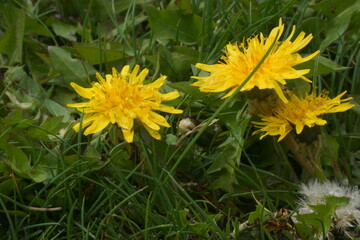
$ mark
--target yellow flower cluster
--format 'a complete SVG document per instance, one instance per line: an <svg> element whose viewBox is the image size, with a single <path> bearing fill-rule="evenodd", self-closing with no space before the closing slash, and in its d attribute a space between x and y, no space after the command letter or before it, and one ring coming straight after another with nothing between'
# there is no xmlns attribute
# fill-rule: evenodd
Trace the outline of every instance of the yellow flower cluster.
<svg viewBox="0 0 360 240"><path fill-rule="evenodd" d="M305 126L310 127L327 124L322 117L326 113L342 112L350 109L353 105L344 102L351 98L340 100L345 92L331 100L325 90L317 97L315 91L301 99L290 91L284 92L283 90L287 80L299 78L311 83L304 75L308 73L309 69L295 69L294 66L314 58L319 52L319 50L303 58L298 52L305 47L312 39L312 34L306 36L303 31L292 41L296 29L294 25L289 36L285 40L279 41L285 26L280 18L279 25L272 30L267 38L261 33L239 44L227 44L225 54L218 63L211 65L200 63L194 65L200 69L209 72L209 76L193 76L197 81L191 85L198 87L203 92L223 92L229 90L223 98L229 97L242 85L240 91L245 92L252 90L261 91L267 90L273 92L276 99L281 99L275 108L269 104L271 109L267 109L268 115L260 114L263 122L254 122L259 129L253 133L266 132L260 137L280 135L279 142L283 138L294 128L299 135ZM152 83L148 84L142 84L148 74L148 69L144 69L140 73L138 64L131 73L129 66L125 66L120 73L113 69L112 75L108 74L104 78L97 73L98 82L92 83L92 88L84 88L72 82L71 85L79 95L87 99L87 102L68 104L69 107L73 107L84 113L83 121L74 126L75 131L79 131L80 127L85 128L84 135L96 133L101 131L111 123L119 126L127 142L132 142L134 135L134 121L138 120L155 139L160 139L159 130L161 126L170 127L165 118L154 111L160 111L170 113L179 114L183 111L162 104L162 102L179 98L179 92L162 93L158 91L165 82L166 76L161 77ZM251 78L244 85L244 82L259 64L267 52L267 57ZM254 103L261 101L255 99Z"/></svg>
<svg viewBox="0 0 360 240"><path fill-rule="evenodd" d="M305 69L297 70L292 67L314 58L319 52L319 50L305 57L303 57L297 52L305 47L312 39L312 34L305 36L305 32L301 32L292 42L296 27L294 25L289 36L283 41L279 41L284 29L284 25L280 18L279 25L272 30L267 38L261 33L251 38L240 44L227 44L225 54L218 63L211 65L199 63L194 66L200 69L209 72L208 76L199 77L193 76L192 78L199 80L191 85L196 86L203 92L222 92L231 89L223 98L229 97L242 85L241 92L255 90L255 95L259 95L260 91L267 89L273 90L282 101L272 101L278 104L274 107L271 102L264 103L261 99L252 99L249 104L259 104L250 108L259 109L264 113L261 116L263 122L254 122L256 127L261 128L253 133L265 132L261 139L267 135L275 136L280 134L279 141L283 139L294 127L297 134L300 134L305 126L309 127L326 124L326 120L322 119L323 114L329 113L342 112L354 107L349 103L341 103L352 98L340 99L345 93L345 92L331 100L325 90L320 96L316 96L315 91L303 99L299 99L294 93L287 91L287 98L283 90L287 80L300 78L308 82L312 82L304 76L311 70ZM257 66L268 51L270 51L268 56L251 78L244 85L244 82L250 74ZM269 108L264 110L264 106Z"/></svg>

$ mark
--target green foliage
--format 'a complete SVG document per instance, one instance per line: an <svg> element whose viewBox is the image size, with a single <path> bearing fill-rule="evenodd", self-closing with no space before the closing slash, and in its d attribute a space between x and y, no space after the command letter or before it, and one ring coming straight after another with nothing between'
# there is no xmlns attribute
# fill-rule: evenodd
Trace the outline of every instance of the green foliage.
<svg viewBox="0 0 360 240"><path fill-rule="evenodd" d="M188 14L184 13L181 9L171 10L173 9L159 11L154 7L150 6L145 9L148 15L149 23L152 31L155 36L156 40L160 40L159 41L171 39L179 41L186 44L195 44L199 39L201 35L202 19L198 16L194 14Z"/></svg>
<svg viewBox="0 0 360 240"><path fill-rule="evenodd" d="M50 62L55 71L56 71L62 75L64 80L64 86L69 86L70 82L74 82L80 85L84 85L89 76L94 75L96 71L90 64L82 62L80 60L72 58L70 53L63 49L58 47L49 47L49 56Z"/></svg>
<svg viewBox="0 0 360 240"><path fill-rule="evenodd" d="M300 221L294 225L296 226L299 236L303 239L311 239L318 238L322 236L326 236L331 227L333 217L336 219L336 212L335 212L337 208L345 205L349 202L349 198L343 197L328 196L324 198L325 204L313 205L309 206L313 212L309 213L300 214L295 217Z"/></svg>

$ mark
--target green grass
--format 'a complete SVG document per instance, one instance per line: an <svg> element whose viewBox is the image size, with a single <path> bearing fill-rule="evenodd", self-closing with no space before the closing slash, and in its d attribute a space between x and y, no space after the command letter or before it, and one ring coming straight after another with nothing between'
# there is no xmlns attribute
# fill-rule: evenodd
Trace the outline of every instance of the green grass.
<svg viewBox="0 0 360 240"><path fill-rule="evenodd" d="M253 134L252 118L247 114L246 95L237 93L226 99L221 99L220 95L202 93L187 83L195 81L189 77L205 73L193 67L197 63L215 64L223 54L225 44L238 42L262 32L266 36L278 23L280 16L285 24L283 40L290 34L292 24L297 26L296 35L303 31L315 37L300 53L304 55L320 50L322 59L316 58L305 65L312 70L308 76L319 91L327 88L332 98L346 90L356 106L349 111L327 116L328 125L321 127L326 147L321 156L323 170L327 178L355 186L360 185L359 161L360 157L360 78L359 23L358 4L348 0L339 7L337 1L227 0L211 1L191 0L169 1L126 0L116 1L85 0L65 1L40 1L4 0L0 5L0 188L0 239L294 239L297 233L288 215L283 218L290 228L284 225L276 231L269 231L269 220L280 221L275 215L281 208L297 212L299 196L297 192L299 185L313 179L298 163L285 144L277 142L277 138L267 137L261 141ZM164 91L179 90L181 97L168 103L184 111L182 115L166 115L171 128L161 129L162 141L153 140L141 126L136 126L134 143L125 143L117 126L110 126L100 134L85 136L72 130L73 123L81 120L83 115L65 104L83 101L68 84L75 82L83 86L95 80L95 71L105 76L114 66L119 70L127 64L149 69L149 83L162 75L167 75L168 84L163 87ZM203 128L184 139L179 145L174 145L179 139L177 125L182 117L190 117ZM292 88L301 88L302 81L294 81ZM215 119L220 119L214 124L209 124ZM350 239L343 235L339 239Z"/></svg>

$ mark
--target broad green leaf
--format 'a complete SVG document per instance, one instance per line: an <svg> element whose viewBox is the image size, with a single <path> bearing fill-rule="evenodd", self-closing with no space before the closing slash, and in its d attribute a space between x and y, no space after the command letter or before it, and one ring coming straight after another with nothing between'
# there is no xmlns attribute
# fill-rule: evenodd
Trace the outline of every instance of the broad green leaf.
<svg viewBox="0 0 360 240"><path fill-rule="evenodd" d="M185 209L179 211L178 214L179 212L179 217L181 221L181 222L183 225L187 225L188 221L187 218L188 212L189 214L189 209L185 208Z"/></svg>
<svg viewBox="0 0 360 240"><path fill-rule="evenodd" d="M28 16L26 16L25 25L25 33L28 34L35 34L47 37L51 37L51 31L45 27L46 26L39 24L41 23L36 22Z"/></svg>
<svg viewBox="0 0 360 240"><path fill-rule="evenodd" d="M233 169L223 169L215 174L214 175L215 177L211 182L210 188L215 189L221 189L225 191L230 193L234 192L233 184L238 184L238 182L235 176L235 173Z"/></svg>
<svg viewBox="0 0 360 240"><path fill-rule="evenodd" d="M347 197L346 197L328 196L324 197L324 198L327 204L330 208L330 209L335 210L339 207L341 207L345 206L349 203L350 199Z"/></svg>
<svg viewBox="0 0 360 240"><path fill-rule="evenodd" d="M209 223L201 222L197 222L195 223L191 223L189 226L192 231L196 233L201 234L201 236L206 237L208 237L208 232L210 229L210 225Z"/></svg>
<svg viewBox="0 0 360 240"><path fill-rule="evenodd" d="M197 56L194 56L190 55L186 52L187 48L183 48L181 49L177 49L172 52L172 59L174 67L174 69L177 74L176 79L177 81L181 81L188 80L188 77L191 72L191 65L196 63L197 59Z"/></svg>
<svg viewBox="0 0 360 240"><path fill-rule="evenodd" d="M61 105L56 102L49 99L46 99L44 103L44 104L47 109L52 115L57 117L59 116L63 116L63 122L68 122L70 119L70 113L68 110L68 109Z"/></svg>
<svg viewBox="0 0 360 240"><path fill-rule="evenodd" d="M322 43L320 47L320 49L324 49L330 44L341 36L347 29L350 23L352 15L360 10L360 1L355 1L354 4L349 7L332 19L326 27L326 37Z"/></svg>
<svg viewBox="0 0 360 240"><path fill-rule="evenodd" d="M295 216L300 222L295 224L297 229L301 237L302 235L304 239L312 239L307 237L314 235L314 234L318 237L323 235L323 233L327 234L331 227L332 219L336 217L336 209L339 207L344 206L349 203L349 198L345 197L328 196L324 198L325 204L312 205L308 205L314 212L311 213L301 214ZM310 229L305 226L311 226Z"/></svg>
<svg viewBox="0 0 360 240"><path fill-rule="evenodd" d="M10 101L6 104L11 108L18 108L26 110L34 110L36 106L36 104L34 100L33 99L25 100L19 99L19 94L16 92L9 90L5 92Z"/></svg>
<svg viewBox="0 0 360 240"><path fill-rule="evenodd" d="M229 135L225 141L218 147L216 152L214 155L214 159L213 163L207 170L208 174L215 173L222 175L210 185L215 188L221 188L227 191L232 190L232 184L237 184L234 167L239 165L245 141L243 137L246 131L246 129L251 118L250 115L244 114L242 109L239 110L239 104L235 104L234 107L238 109L238 110L231 114L231 117L223 118L225 124L229 130Z"/></svg>
<svg viewBox="0 0 360 240"><path fill-rule="evenodd" d="M166 75L170 81L174 82L185 81L189 80L188 76L191 74L191 65L196 63L198 56L197 52L187 47L177 46L172 49L169 49L161 45L160 45L157 55L147 56L147 60L153 64L156 69L158 68L162 75Z"/></svg>
<svg viewBox="0 0 360 240"><path fill-rule="evenodd" d="M127 147L129 147L124 144L121 143L114 147L110 154L110 158L111 164L119 168L120 169L132 169L135 167L135 163L130 158L129 160L129 155Z"/></svg>
<svg viewBox="0 0 360 240"><path fill-rule="evenodd" d="M150 6L145 9L147 13L150 24L151 29L158 40L171 39L178 40L186 44L194 44L198 41L201 31L202 22L201 17L197 16L193 14L186 14L179 10L163 10L161 11L151 6Z"/></svg>
<svg viewBox="0 0 360 240"><path fill-rule="evenodd" d="M64 38L70 41L76 41L76 32L78 29L78 27L73 25L67 24L63 22L59 21L55 21L52 23L52 27L56 35Z"/></svg>
<svg viewBox="0 0 360 240"><path fill-rule="evenodd" d="M239 165L241 156L243 149L244 140L243 137L245 133L248 124L251 118L250 115L243 114L241 118L236 117L232 119L224 119L230 131L228 137L218 148L219 153L214 162L207 171L209 173L213 173L218 171L224 168L230 170L235 166Z"/></svg>
<svg viewBox="0 0 360 240"><path fill-rule="evenodd" d="M349 69L349 67L344 67L339 65L335 62L327 58L320 56L318 56L308 61L295 66L293 67L296 69L310 69L310 72L305 76L309 77L315 75L319 75L330 74L328 73L343 71Z"/></svg>
<svg viewBox="0 0 360 240"><path fill-rule="evenodd" d="M45 171L42 169L36 168L32 168L31 170L27 172L28 177L33 180L33 181L38 183L41 182L45 181L47 179L47 175Z"/></svg>
<svg viewBox="0 0 360 240"><path fill-rule="evenodd" d="M37 53L29 51L26 55L25 58L25 63L29 70L29 74L33 80L37 82L37 84L43 83L52 78L51 74L55 74L51 71L51 65L50 67L49 61L44 61Z"/></svg>
<svg viewBox="0 0 360 240"><path fill-rule="evenodd" d="M27 94L25 94L24 95L24 91L18 91L18 97L23 100L27 100L28 101L35 98L35 99L39 99L43 98L46 94L39 82L32 78L28 76L28 74L24 71L24 67L22 66L15 66L17 67L12 67L7 70L5 74L5 81L9 84L13 84L16 82L19 84L20 88L25 90ZM29 94L29 90L31 94Z"/></svg>
<svg viewBox="0 0 360 240"><path fill-rule="evenodd" d="M271 214L273 214L268 210L261 204L259 204L256 206L256 210L253 212L251 212L248 218L248 223L250 224L254 224L256 220L261 220L263 222L271 218Z"/></svg>
<svg viewBox="0 0 360 240"><path fill-rule="evenodd" d="M338 162L337 161L339 148L339 144L334 137L327 135L324 140L325 140L324 145L325 143L324 149L325 150L321 152L321 161L323 166L329 166L334 167L333 164Z"/></svg>
<svg viewBox="0 0 360 240"><path fill-rule="evenodd" d="M0 24L2 23L4 28L7 29L11 28L16 20L17 16L23 13L20 13L25 11L22 9L17 8L11 5L2 4L0 6L1 20ZM48 37L52 36L51 35L50 31L43 25L37 22L33 18L26 14L25 15L25 33L28 34L36 34Z"/></svg>
<svg viewBox="0 0 360 240"><path fill-rule="evenodd" d="M21 110L13 110L15 111L11 111L5 118L0 118L0 123L11 126L13 129L13 127L20 128L26 128L30 126L28 125L37 121L24 118L23 115L23 111Z"/></svg>
<svg viewBox="0 0 360 240"><path fill-rule="evenodd" d="M323 0L321 1L320 1L316 4L309 4L309 7L324 15L330 19L334 18L336 16L347 8L354 4L354 0L342 0L341 3L342 4L339 4L339 0Z"/></svg>
<svg viewBox="0 0 360 240"><path fill-rule="evenodd" d="M0 183L0 193L6 195L10 195L16 188L16 183L15 185L16 178L9 178L5 180L2 180ZM2 174L3 172L0 171Z"/></svg>
<svg viewBox="0 0 360 240"><path fill-rule="evenodd" d="M190 95L195 98L200 99L204 97L205 95L205 93L200 92L199 88L189 85L192 83L188 82L177 82L175 83L169 83L168 85L173 88L179 91Z"/></svg>
<svg viewBox="0 0 360 240"><path fill-rule="evenodd" d="M89 145L86 148L84 153L86 157L98 158L96 159L101 160L101 155L93 146Z"/></svg>
<svg viewBox="0 0 360 240"><path fill-rule="evenodd" d="M51 135L51 134L55 135L59 134L59 130L66 127L67 124L62 122L63 118L64 117L61 116L57 117L52 117L48 118L37 128L34 127L28 130L28 135L35 139L46 140L48 140Z"/></svg>
<svg viewBox="0 0 360 240"><path fill-rule="evenodd" d="M55 70L63 75L66 85L69 86L70 82L74 82L78 84L83 86L86 84L86 80L90 76L95 74L96 70L90 65L77 59L72 58L69 52L59 47L49 47L48 49L50 57L50 61L52 65Z"/></svg>
<svg viewBox="0 0 360 240"><path fill-rule="evenodd" d="M4 35L0 39L0 53L6 53L9 59L8 65L12 65L15 63L22 63L22 59L23 43L25 31L25 13L22 11L17 9L13 11L8 20L9 27L7 29Z"/></svg>
<svg viewBox="0 0 360 240"><path fill-rule="evenodd" d="M77 43L73 43L73 45L75 49L81 56L84 60L90 64L97 64L114 61L128 57L128 55L124 53L123 49L119 48L119 44L116 44L118 48L114 49L107 49L109 48L101 49L99 48L99 44L89 43L81 43L75 42Z"/></svg>
<svg viewBox="0 0 360 240"><path fill-rule="evenodd" d="M0 147L6 155L6 161L14 172L19 176L25 178L31 179L36 182L41 182L45 180L46 180L46 174L43 170L34 168L31 167L28 159L24 152L20 149L8 143L3 140L0 140Z"/></svg>

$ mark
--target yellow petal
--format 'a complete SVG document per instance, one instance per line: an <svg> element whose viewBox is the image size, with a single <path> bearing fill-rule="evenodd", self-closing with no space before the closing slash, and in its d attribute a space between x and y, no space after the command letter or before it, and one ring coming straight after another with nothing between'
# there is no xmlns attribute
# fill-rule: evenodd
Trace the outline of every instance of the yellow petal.
<svg viewBox="0 0 360 240"><path fill-rule="evenodd" d="M161 126L167 127L171 127L170 126L164 117L154 112L150 112L149 115L149 117L152 121Z"/></svg>
<svg viewBox="0 0 360 240"><path fill-rule="evenodd" d="M164 76L159 77L157 80L147 85L149 86L157 89L161 87L165 82L166 78L165 74Z"/></svg>
<svg viewBox="0 0 360 240"><path fill-rule="evenodd" d="M140 74L136 77L136 81L133 81L134 84L141 83L144 81L149 72L150 71L146 68L143 70L142 70Z"/></svg>
<svg viewBox="0 0 360 240"><path fill-rule="evenodd" d="M161 138L161 136L158 131L154 130L151 128L150 128L146 125L144 125L145 128L152 137L158 140L162 139Z"/></svg>
<svg viewBox="0 0 360 240"><path fill-rule="evenodd" d="M125 141L129 143L133 142L134 132L132 128L131 130L125 129L121 129L124 137Z"/></svg>
<svg viewBox="0 0 360 240"><path fill-rule="evenodd" d="M183 113L183 110L179 109L175 109L175 108L171 106L163 105L162 104L158 106L154 106L153 108L154 110L158 110L164 112L176 114L180 114Z"/></svg>
<svg viewBox="0 0 360 240"><path fill-rule="evenodd" d="M70 84L79 95L85 98L90 99L93 95L93 93L92 88L84 88L80 86L74 82L71 82Z"/></svg>
<svg viewBox="0 0 360 240"><path fill-rule="evenodd" d="M168 101L173 100L179 97L180 96L179 92L175 91L173 92L171 92L163 94L160 95L163 102L164 101Z"/></svg>
<svg viewBox="0 0 360 240"><path fill-rule="evenodd" d="M98 114L96 119L93 120L92 124L88 127L86 129L84 133L84 135L87 135L96 133L101 131L106 127L107 127L110 122L107 118L99 114Z"/></svg>

